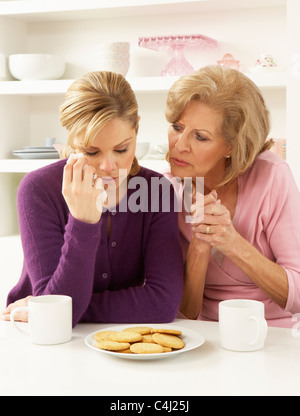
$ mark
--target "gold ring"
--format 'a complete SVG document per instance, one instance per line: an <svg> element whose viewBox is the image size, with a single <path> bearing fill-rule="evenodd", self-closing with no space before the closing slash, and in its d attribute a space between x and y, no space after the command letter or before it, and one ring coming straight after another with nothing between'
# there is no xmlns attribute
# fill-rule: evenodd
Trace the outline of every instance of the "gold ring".
<svg viewBox="0 0 300 416"><path fill-rule="evenodd" d="M210 234L210 227L211 229L210 225L207 225L206 230L206 234Z"/></svg>

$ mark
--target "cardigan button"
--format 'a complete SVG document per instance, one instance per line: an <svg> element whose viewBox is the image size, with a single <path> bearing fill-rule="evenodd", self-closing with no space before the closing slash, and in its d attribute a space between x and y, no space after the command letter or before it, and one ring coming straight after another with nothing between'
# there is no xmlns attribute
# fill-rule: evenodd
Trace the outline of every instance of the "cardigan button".
<svg viewBox="0 0 300 416"><path fill-rule="evenodd" d="M108 276L108 274L107 273L103 273L102 276L102 278L106 279Z"/></svg>

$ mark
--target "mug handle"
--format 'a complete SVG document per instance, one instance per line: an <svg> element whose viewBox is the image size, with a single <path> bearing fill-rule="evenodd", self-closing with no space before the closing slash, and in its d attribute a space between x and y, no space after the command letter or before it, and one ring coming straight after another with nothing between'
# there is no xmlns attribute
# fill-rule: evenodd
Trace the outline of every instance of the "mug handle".
<svg viewBox="0 0 300 416"><path fill-rule="evenodd" d="M10 321L16 329L23 333L24 334L30 334L27 331L22 329L17 325L15 320L14 319L15 314L18 312L25 311L29 312L29 307L25 307L26 306L22 307L18 307L12 310L10 314Z"/></svg>
<svg viewBox="0 0 300 416"><path fill-rule="evenodd" d="M251 316L250 319L255 321L257 325L257 331L256 336L254 340L250 342L250 345L258 345L262 344L265 340L267 335L268 329L267 321L263 318L258 318L254 316Z"/></svg>

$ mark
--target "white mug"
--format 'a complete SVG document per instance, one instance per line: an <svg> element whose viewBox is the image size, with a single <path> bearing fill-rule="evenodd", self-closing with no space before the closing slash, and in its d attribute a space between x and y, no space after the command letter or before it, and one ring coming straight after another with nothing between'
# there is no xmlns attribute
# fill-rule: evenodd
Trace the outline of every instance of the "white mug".
<svg viewBox="0 0 300 416"><path fill-rule="evenodd" d="M47 345L64 343L70 341L72 337L72 297L61 295L46 295L29 298L28 302L28 306L14 308L10 315L10 320L19 331L30 335L31 339L34 344ZM28 313L29 332L19 328L14 319L15 314L21 311L27 311Z"/></svg>
<svg viewBox="0 0 300 416"><path fill-rule="evenodd" d="M223 348L234 351L255 351L263 348L266 337L267 336L268 326L264 316L264 303L254 300L240 299L221 301L219 307L219 320L220 342Z"/></svg>

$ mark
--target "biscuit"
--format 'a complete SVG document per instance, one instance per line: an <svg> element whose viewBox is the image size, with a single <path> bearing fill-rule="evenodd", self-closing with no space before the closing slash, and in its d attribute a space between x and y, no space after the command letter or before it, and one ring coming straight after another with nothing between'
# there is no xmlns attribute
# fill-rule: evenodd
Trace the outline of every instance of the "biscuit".
<svg viewBox="0 0 300 416"><path fill-rule="evenodd" d="M142 335L150 334L152 330L152 328L150 327L129 327L131 328L127 328L122 331L123 333L123 331L127 331L131 332L140 333Z"/></svg>
<svg viewBox="0 0 300 416"><path fill-rule="evenodd" d="M120 342L125 342L129 343L141 341L142 339L142 335L138 333L126 331L121 331L123 332L118 332L114 334L111 334L110 340Z"/></svg>
<svg viewBox="0 0 300 416"><path fill-rule="evenodd" d="M110 351L121 351L130 348L130 344L128 343L122 343L114 341L108 340L104 340L97 343L97 348Z"/></svg>
<svg viewBox="0 0 300 416"><path fill-rule="evenodd" d="M100 341L105 340L109 340L111 335L114 333L117 333L117 331L113 331L110 330L106 331L102 331L98 332L94 335L94 339L99 342Z"/></svg>
<svg viewBox="0 0 300 416"><path fill-rule="evenodd" d="M153 339L157 344L174 349L179 349L183 348L185 344L184 343L181 339L173 335L159 334L161 333L156 333L154 334L153 335Z"/></svg>
<svg viewBox="0 0 300 416"><path fill-rule="evenodd" d="M127 349L119 351L119 353L132 354L132 350L131 352L130 348Z"/></svg>
<svg viewBox="0 0 300 416"><path fill-rule="evenodd" d="M139 343L135 343L130 346L130 350L134 353L139 354L146 354L163 353L164 351L164 347L158 344L153 343L137 342Z"/></svg>
<svg viewBox="0 0 300 416"><path fill-rule="evenodd" d="M152 335L153 334L145 334L147 335L142 335L142 342L150 343L154 343L154 341Z"/></svg>
<svg viewBox="0 0 300 416"><path fill-rule="evenodd" d="M157 329L152 329L152 333L160 333L172 335L181 336L182 334L183 333L179 330L174 329L170 329L156 328Z"/></svg>

